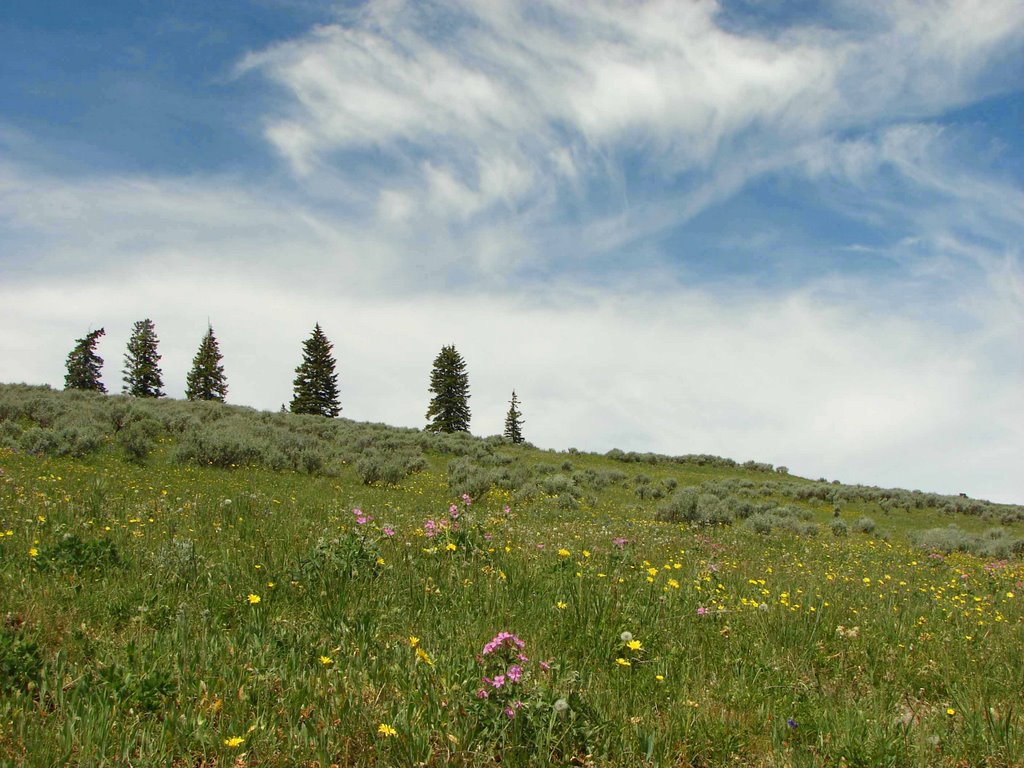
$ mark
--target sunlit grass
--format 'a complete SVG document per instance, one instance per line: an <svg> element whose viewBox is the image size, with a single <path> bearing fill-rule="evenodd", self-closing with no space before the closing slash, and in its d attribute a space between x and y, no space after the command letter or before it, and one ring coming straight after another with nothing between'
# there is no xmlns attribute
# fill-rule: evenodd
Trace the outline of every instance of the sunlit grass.
<svg viewBox="0 0 1024 768"><path fill-rule="evenodd" d="M1023 569L1018 561L988 561L964 554L939 555L913 548L903 532L950 519L930 509L902 516L854 506L840 513L851 521L870 511L889 537L758 535L741 526L696 528L653 521L654 502L639 501L630 483L610 484L569 514L545 496L519 506L500 488L469 504L451 494L444 469L450 457L427 454L427 468L394 486L363 485L350 465L327 477L255 468L227 470L172 464L165 442L140 466L105 453L80 459L37 458L5 451L0 458L0 608L4 686L0 696L0 762L29 765L466 765L575 764L612 765L1020 765L1024 759L1021 719ZM672 475L683 485L744 475L739 469L644 466L655 482ZM609 469L608 459L525 452L523 460ZM500 632L512 633L523 646L482 653ZM816 519L827 524L834 511L811 504Z"/></svg>

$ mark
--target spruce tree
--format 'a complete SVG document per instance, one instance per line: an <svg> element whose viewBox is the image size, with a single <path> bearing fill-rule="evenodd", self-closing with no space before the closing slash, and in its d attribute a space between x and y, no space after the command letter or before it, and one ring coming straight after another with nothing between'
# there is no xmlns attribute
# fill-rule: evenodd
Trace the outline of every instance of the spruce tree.
<svg viewBox="0 0 1024 768"><path fill-rule="evenodd" d="M303 361L296 369L296 377L294 381L294 395L289 408L292 413L320 415L333 418L341 412L338 395L337 375L335 371L336 364L332 354L332 346L317 323L310 337L303 344Z"/></svg>
<svg viewBox="0 0 1024 768"><path fill-rule="evenodd" d="M188 400L213 400L224 402L226 397L227 387L223 365L221 363L222 357L212 327L208 325L208 329L193 360L192 368L187 377L186 396Z"/></svg>
<svg viewBox="0 0 1024 768"><path fill-rule="evenodd" d="M153 322L147 318L134 324L133 331L128 343L123 374L123 393L131 396L147 398L158 398L163 396L162 385L162 374L158 364L160 357L157 351L158 340Z"/></svg>
<svg viewBox="0 0 1024 768"><path fill-rule="evenodd" d="M65 377L65 389L75 389L96 391L104 393L108 390L100 380L100 373L104 360L94 352L99 340L105 333L105 329L101 328L88 334L84 338L76 340L75 346L68 356L66 363L67 373Z"/></svg>
<svg viewBox="0 0 1024 768"><path fill-rule="evenodd" d="M428 422L426 430L436 432L469 432L470 419L468 378L464 360L452 345L444 347L434 360L429 389L434 395L430 402L426 415Z"/></svg>
<svg viewBox="0 0 1024 768"><path fill-rule="evenodd" d="M504 437L508 439L515 444L520 444L525 442L521 429L522 425L525 423L522 418L522 414L518 407L519 403L515 390L513 390L509 409L505 420Z"/></svg>

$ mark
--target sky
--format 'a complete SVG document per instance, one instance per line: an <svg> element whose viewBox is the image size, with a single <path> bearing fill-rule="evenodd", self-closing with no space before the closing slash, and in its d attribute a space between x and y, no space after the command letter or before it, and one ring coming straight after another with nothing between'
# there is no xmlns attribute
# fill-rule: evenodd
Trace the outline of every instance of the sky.
<svg viewBox="0 0 1024 768"><path fill-rule="evenodd" d="M275 410L289 401L303 342L318 322L335 347L343 417L417 428L425 425L430 367L441 347L452 343L467 361L474 435L499 434L513 389L521 402L525 438L541 448L711 454L783 465L804 476L1024 503L1024 12L1020 0L587 0L152 1L6 0L0 6L0 381L63 385L67 352L91 329L103 327L104 382L119 392L126 343L135 320L154 320L168 396L183 397L187 370L209 323L221 344L231 403Z"/></svg>

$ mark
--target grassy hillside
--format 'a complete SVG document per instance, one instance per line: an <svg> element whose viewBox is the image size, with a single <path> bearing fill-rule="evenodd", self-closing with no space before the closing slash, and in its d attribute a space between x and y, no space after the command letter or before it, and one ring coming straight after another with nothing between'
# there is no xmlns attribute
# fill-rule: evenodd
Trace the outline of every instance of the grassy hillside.
<svg viewBox="0 0 1024 768"><path fill-rule="evenodd" d="M721 765L1024 765L1024 735L1019 710L1024 674L1024 569L1020 562L1024 509L955 497L809 481L761 464L703 456L555 453L503 442L206 404L143 401L2 385L0 411L0 763L20 765Z"/></svg>

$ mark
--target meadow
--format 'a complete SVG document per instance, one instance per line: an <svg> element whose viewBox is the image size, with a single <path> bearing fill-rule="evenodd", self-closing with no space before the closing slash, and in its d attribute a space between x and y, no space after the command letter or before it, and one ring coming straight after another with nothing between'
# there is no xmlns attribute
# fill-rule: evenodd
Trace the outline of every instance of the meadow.
<svg viewBox="0 0 1024 768"><path fill-rule="evenodd" d="M858 487L794 477L782 468L715 457L543 451L493 438L442 435L203 403L151 402L4 384L0 390L0 765L247 766L720 766L1024 766L1024 564L1024 509L953 497Z"/></svg>

